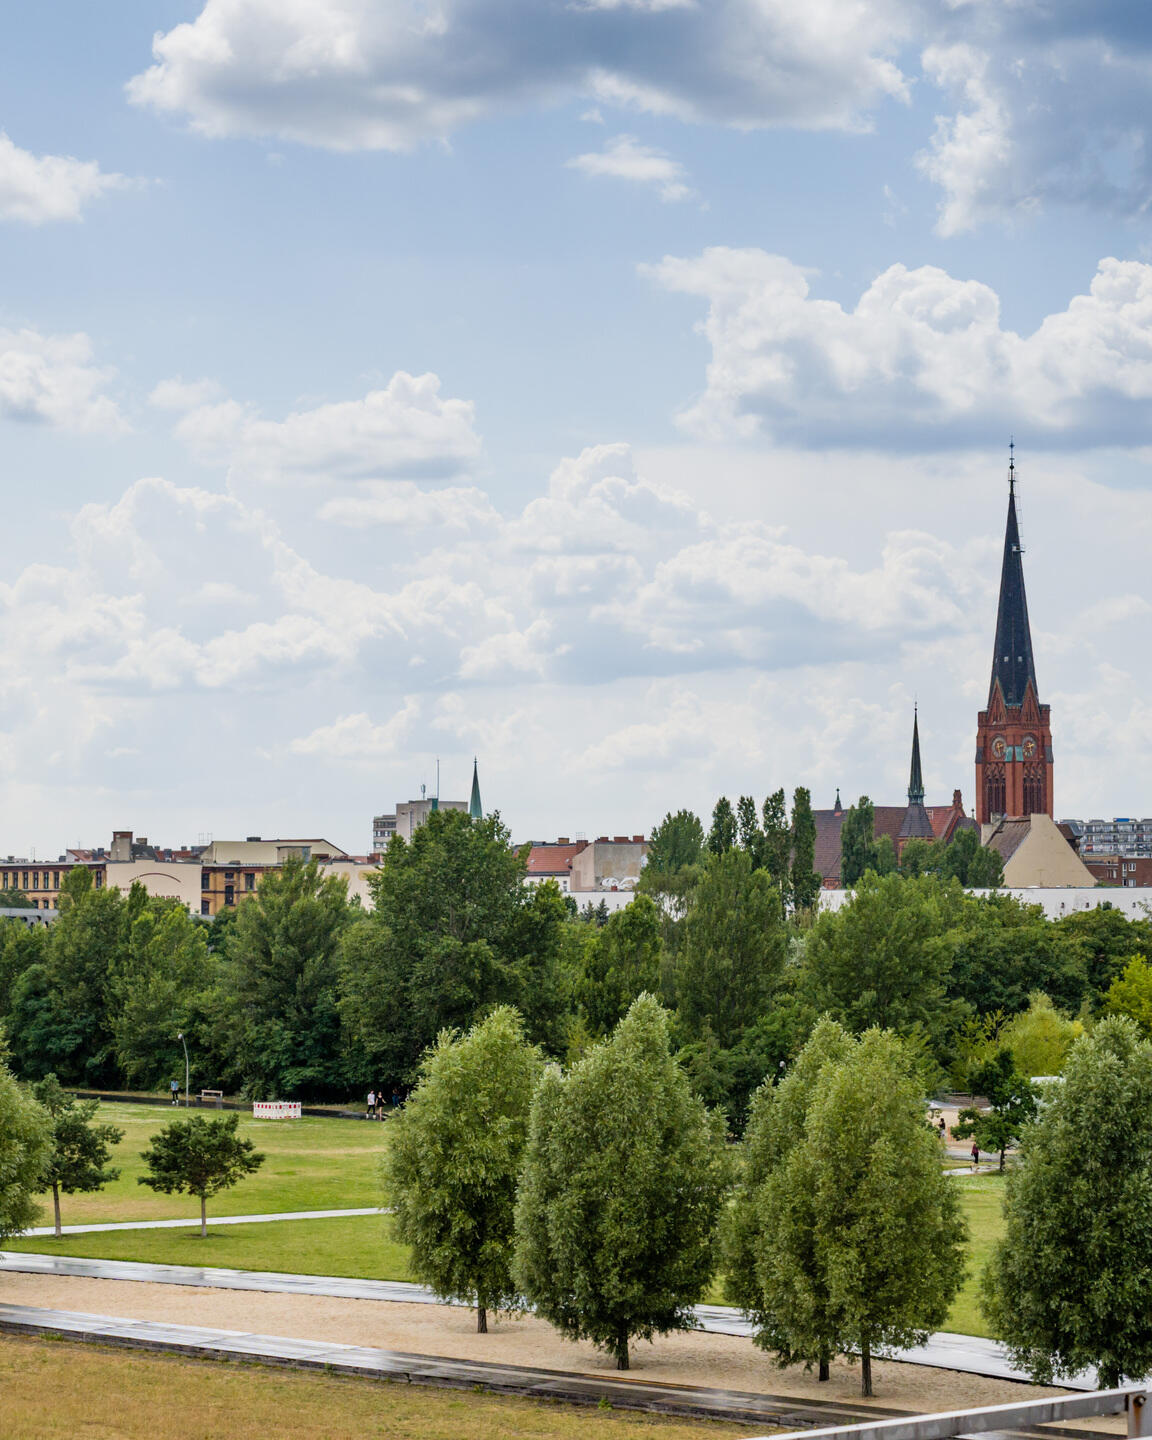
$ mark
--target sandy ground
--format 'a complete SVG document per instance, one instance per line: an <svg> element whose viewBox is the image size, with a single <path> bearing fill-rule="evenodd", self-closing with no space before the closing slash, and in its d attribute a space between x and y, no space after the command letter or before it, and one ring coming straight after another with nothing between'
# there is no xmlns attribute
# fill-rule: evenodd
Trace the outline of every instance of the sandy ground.
<svg viewBox="0 0 1152 1440"><path fill-rule="evenodd" d="M83 1278L28 1275L9 1272L0 1277L0 1302L137 1319L164 1321L315 1340L329 1340L419 1354L466 1359L490 1359L505 1363L584 1373L615 1372L612 1361L590 1345L567 1342L544 1322L531 1318L492 1321L487 1336L476 1335L474 1312L456 1307L221 1290ZM798 1367L781 1370L745 1339L693 1332L633 1345L631 1374L638 1379L765 1393L796 1398L859 1402L859 1368L838 1360L824 1385ZM881 1361L874 1363L875 1405L926 1412L1007 1403L1067 1392L919 1366ZM1107 1428L1123 1429L1120 1417Z"/></svg>

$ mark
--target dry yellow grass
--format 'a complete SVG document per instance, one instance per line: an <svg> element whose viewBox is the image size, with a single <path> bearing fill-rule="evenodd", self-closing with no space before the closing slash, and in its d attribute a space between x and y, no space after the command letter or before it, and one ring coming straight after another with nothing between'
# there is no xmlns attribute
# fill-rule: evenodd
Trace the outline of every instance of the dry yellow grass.
<svg viewBox="0 0 1152 1440"><path fill-rule="evenodd" d="M364 1440L368 1437L399 1437L403 1440L706 1440L749 1434L748 1425L677 1421L651 1416L378 1382L154 1355L138 1355L66 1342L0 1337L0 1434L7 1440L219 1440Z"/></svg>

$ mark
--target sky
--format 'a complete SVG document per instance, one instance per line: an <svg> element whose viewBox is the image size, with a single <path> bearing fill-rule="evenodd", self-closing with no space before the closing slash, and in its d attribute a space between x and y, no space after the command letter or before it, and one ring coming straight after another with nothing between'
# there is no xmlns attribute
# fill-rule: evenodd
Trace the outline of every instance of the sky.
<svg viewBox="0 0 1152 1440"><path fill-rule="evenodd" d="M972 795L976 716L987 697L1007 493L1008 439L1015 437L1024 561L1041 698L1052 706L1056 817L1152 814L1152 28L1145 0L161 0L23 7L8 2L0 74L0 854L51 856L127 828L165 846L255 835L321 835L356 853L370 848L372 816L439 784L444 799L467 798L476 756L484 799L519 839L648 832L667 811L805 784L814 802L904 799L914 704L918 704L928 804Z"/></svg>

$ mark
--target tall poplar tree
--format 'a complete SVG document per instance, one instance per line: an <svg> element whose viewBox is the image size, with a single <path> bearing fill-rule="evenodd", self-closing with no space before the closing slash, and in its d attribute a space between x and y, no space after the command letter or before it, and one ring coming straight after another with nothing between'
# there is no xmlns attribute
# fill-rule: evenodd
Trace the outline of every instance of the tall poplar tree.
<svg viewBox="0 0 1152 1440"><path fill-rule="evenodd" d="M760 862L779 892L782 903L787 910L790 900L790 857L792 841L788 820L784 788L781 788L766 797L763 804L762 849Z"/></svg>
<svg viewBox="0 0 1152 1440"><path fill-rule="evenodd" d="M815 847L816 831L809 790L803 786L794 789L791 828L791 852L790 897L794 912L809 911L816 903L821 887L821 877L815 872Z"/></svg>
<svg viewBox="0 0 1152 1440"><path fill-rule="evenodd" d="M707 843L708 850L714 855L723 855L735 846L738 833L737 820L727 796L722 796L715 805L712 818L712 824Z"/></svg>

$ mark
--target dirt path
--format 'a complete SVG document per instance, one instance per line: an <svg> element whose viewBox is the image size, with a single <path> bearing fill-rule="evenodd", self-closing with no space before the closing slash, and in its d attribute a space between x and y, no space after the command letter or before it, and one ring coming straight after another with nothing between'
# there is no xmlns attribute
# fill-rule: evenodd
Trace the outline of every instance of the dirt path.
<svg viewBox="0 0 1152 1440"><path fill-rule="evenodd" d="M413 1353L465 1359L491 1359L506 1363L586 1373L613 1372L612 1361L589 1345L565 1342L546 1323L532 1318L491 1321L488 1336L477 1336L473 1312L454 1307L193 1288L160 1284L7 1273L0 1277L0 1302L137 1319L191 1324L313 1340L322 1339ZM859 1371L838 1360L826 1385L797 1367L781 1371L746 1339L694 1332L634 1345L632 1374L638 1379L768 1393L798 1398L859 1402ZM882 1407L926 1411L1005 1403L1063 1392L925 1367L881 1361L874 1366L875 1403Z"/></svg>

